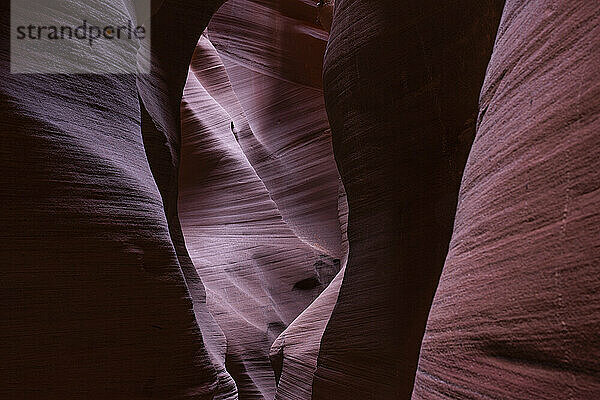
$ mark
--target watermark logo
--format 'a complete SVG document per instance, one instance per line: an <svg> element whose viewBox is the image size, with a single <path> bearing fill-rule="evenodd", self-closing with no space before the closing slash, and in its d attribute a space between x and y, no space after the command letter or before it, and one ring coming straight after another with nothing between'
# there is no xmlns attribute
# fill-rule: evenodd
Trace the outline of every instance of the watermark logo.
<svg viewBox="0 0 600 400"><path fill-rule="evenodd" d="M119 0L107 2L103 0L11 0L11 73L40 74L54 73L67 74L124 74L149 73L150 65L151 25L151 0Z"/></svg>

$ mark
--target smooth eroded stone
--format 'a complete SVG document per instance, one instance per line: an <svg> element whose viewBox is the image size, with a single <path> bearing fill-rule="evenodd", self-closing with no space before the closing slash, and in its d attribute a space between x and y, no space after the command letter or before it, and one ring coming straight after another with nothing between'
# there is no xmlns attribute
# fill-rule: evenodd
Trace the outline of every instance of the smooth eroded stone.
<svg viewBox="0 0 600 400"><path fill-rule="evenodd" d="M507 2L482 92L477 135L465 170L450 249L429 318L421 352L413 399L558 399L591 399L600 396L600 297L599 286L600 250L598 239L600 235L600 117L600 5L596 2L581 1L561 2L512 0Z"/></svg>
<svg viewBox="0 0 600 400"><path fill-rule="evenodd" d="M474 135L478 96L492 48L503 1L417 2L337 0L324 66L324 91L336 159L347 193L349 208L348 236L350 249L348 262L337 302L322 339L312 399L394 399L410 397L422 337L429 309L448 248L462 170Z"/></svg>
<svg viewBox="0 0 600 400"><path fill-rule="evenodd" d="M182 121L181 164L179 179L179 213L187 246L198 274L206 285L208 307L225 336L225 342L208 348L216 361L219 376L226 380L229 375L235 382L228 381L229 399L237 393L241 399L274 398L278 382L294 384L295 366L291 365L282 376L281 366L274 371L270 357L271 345L329 284L340 270L347 246L343 243L339 208L346 209L345 196L340 196L340 181L333 155L320 78L327 33L316 23L317 7L302 1L263 3L251 1L230 1L221 8L198 43L192 60L181 106ZM310 391L312 375L299 383ZM316 363L317 350L313 349L308 363ZM310 343L318 346L319 338L311 333ZM327 312L316 323L327 323ZM289 357L282 345L283 357ZM271 33L264 36L263 28Z"/></svg>
<svg viewBox="0 0 600 400"><path fill-rule="evenodd" d="M185 272L186 253L178 227L176 203L177 149L179 104L190 56L198 37L218 3L166 2L154 12L152 28L157 30L151 72L141 84L134 75L10 75L8 60L8 41L2 41L0 71L0 105L2 200L1 214L3 242L1 250L3 295L0 328L2 332L0 398L177 398L212 399L217 385L215 369L204 345L199 320L204 300L193 297L203 291L201 282ZM8 37L8 10L2 10L2 32ZM165 37L177 44L166 50Z"/></svg>

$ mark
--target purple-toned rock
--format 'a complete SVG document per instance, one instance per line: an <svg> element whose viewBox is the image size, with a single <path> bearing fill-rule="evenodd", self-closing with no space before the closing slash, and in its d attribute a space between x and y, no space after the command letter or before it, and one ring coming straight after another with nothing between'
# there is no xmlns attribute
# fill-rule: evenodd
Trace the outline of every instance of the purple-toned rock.
<svg viewBox="0 0 600 400"><path fill-rule="evenodd" d="M179 398L212 399L216 386L216 373L203 342L202 331L211 327L203 297L203 288L187 256L178 224L176 206L179 123L179 106L189 60L198 37L219 1L201 3L165 1L153 17L154 35L151 74L138 81L134 75L18 75L9 73L8 40L2 40L0 72L0 105L2 200L2 238L0 280L2 284L0 398ZM2 7L2 37L8 38L10 12Z"/></svg>
<svg viewBox="0 0 600 400"><path fill-rule="evenodd" d="M300 1L267 4L251 1L233 1L224 5L214 17L206 33L199 41L191 64L182 102L182 153L179 186L179 212L187 247L200 277L206 286L208 307L226 337L225 345L209 346L216 358L220 377L228 382L227 399L236 395L230 377L234 379L240 399L274 398L277 384L299 385L310 393L312 373L299 382L293 365L283 374L291 354L298 354L293 346L288 354L286 344L281 344L282 363L270 356L270 348L275 340L311 303L338 273L348 248L342 239L342 226L347 207L333 155L320 78L327 33L316 25L317 7ZM324 328L338 291L330 290L327 295L329 312L315 314L311 322ZM315 367L320 334L311 337L309 362Z"/></svg>

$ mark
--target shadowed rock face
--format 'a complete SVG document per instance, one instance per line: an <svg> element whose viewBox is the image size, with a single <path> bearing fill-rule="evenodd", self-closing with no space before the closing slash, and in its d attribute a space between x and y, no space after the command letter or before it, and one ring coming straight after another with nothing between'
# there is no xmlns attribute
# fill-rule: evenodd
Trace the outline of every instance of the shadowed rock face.
<svg viewBox="0 0 600 400"><path fill-rule="evenodd" d="M222 54L200 42L197 62L190 68L186 98L180 103L191 57L200 33L222 1L204 2L163 1L153 4L152 74L136 78L125 76L9 76L6 43L3 50L2 171L8 182L3 188L3 220L7 239L2 276L11 289L5 312L7 352L2 390L46 393L45 397L67 396L236 398L269 398L275 395L275 377L268 358L272 341L305 309L339 272L345 253L337 204L346 205L333 156L320 82L322 61L327 35L316 23L316 5L301 1L265 5L260 2L232 2L218 15L227 18L244 11L237 27L267 28L272 35L253 41L240 29L224 34L217 17L211 29ZM226 53L240 38L264 51ZM184 244L179 214L190 242ZM248 22L262 14L262 25ZM220 86L222 76L230 86Z"/></svg>
<svg viewBox="0 0 600 400"><path fill-rule="evenodd" d="M202 286L190 263L178 226L176 204L179 124L178 109L190 55L201 32L220 2L165 1L153 17L154 43L151 74L138 82L134 76L62 75L10 75L8 59L8 40L2 40L0 93L2 204L2 267L0 273L3 286L0 398L211 398L216 387L215 369L202 342L202 331L211 328L202 295ZM9 38L9 14L5 1L2 12L2 37ZM170 32L179 40L167 42ZM191 27L182 33L180 26Z"/></svg>
<svg viewBox="0 0 600 400"><path fill-rule="evenodd" d="M337 0L325 62L324 87L336 158L347 193L349 208L348 234L350 249L348 263L336 306L323 336L313 390L313 399L351 398L356 399L386 399L407 398L410 394L427 315L447 249L462 170L474 132L478 96L500 16L502 2L460 2L460 6L433 2L409 2L401 7L394 1L377 2Z"/></svg>
<svg viewBox="0 0 600 400"><path fill-rule="evenodd" d="M600 347L598 331L600 315L599 272L600 180L598 102L600 98L600 6L594 2L529 2L507 1L482 92L477 135L465 170L450 249L428 321L413 395L414 399L477 398L553 399L558 398L580 399L597 398L600 391Z"/></svg>
<svg viewBox="0 0 600 400"><path fill-rule="evenodd" d="M254 0L204 1L168 0L153 2L151 74L145 75L10 75L7 39L0 46L0 167L2 202L0 349L0 398L152 398L318 400L323 399L597 398L600 393L598 280L600 219L599 177L600 6L591 1L532 1L424 2L370 1ZM4 4L0 28L7 38L10 12Z"/></svg>

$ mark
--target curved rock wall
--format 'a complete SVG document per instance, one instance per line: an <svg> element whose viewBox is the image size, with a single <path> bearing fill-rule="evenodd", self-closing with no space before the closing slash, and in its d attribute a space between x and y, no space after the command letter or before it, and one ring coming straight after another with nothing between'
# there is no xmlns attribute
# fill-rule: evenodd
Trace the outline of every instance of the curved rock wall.
<svg viewBox="0 0 600 400"><path fill-rule="evenodd" d="M404 2L401 8L395 1L378 1L337 0L335 4L332 29L325 59L324 88L336 159L346 188L349 207L348 233L350 253L338 300L322 339L312 399L396 399L410 396L426 319L448 246L461 174L474 133L478 96L493 43L502 7L502 1L445 3L435 2Z"/></svg>
<svg viewBox="0 0 600 400"><path fill-rule="evenodd" d="M216 383L215 370L202 343L202 333L211 323L199 323L206 310L203 297L191 298L204 290L189 261L178 227L176 204L176 189L179 105L190 55L199 35L219 3L207 1L198 6L185 1L165 1L153 17L155 34L151 74L141 81L126 75L18 75L9 73L8 40L2 40L0 92L2 203L2 259L1 280L4 286L2 308L2 357L0 392L3 398L212 398ZM1 27L4 37L9 37L9 10L4 2ZM123 2L121 12L128 13Z"/></svg>
<svg viewBox="0 0 600 400"><path fill-rule="evenodd" d="M207 304L227 339L215 352L220 360L222 377L233 377L240 399L274 398L278 382L293 393L299 384L310 393L312 372L299 382L295 369L287 370L287 365L299 354L290 333L282 333L333 279L340 270L348 247L342 239L340 216L344 219L345 197L332 153L331 142L320 79L327 33L316 24L317 9L315 4L299 1L283 2L233 1L224 4L213 18L206 33L199 41L191 64L182 102L182 159L179 184L179 212L187 247L198 272L207 288ZM314 370L320 333L310 345ZM310 318L310 323L324 326L327 320L319 314ZM331 289L327 297L332 308L338 292ZM275 353L270 355L271 345L281 333Z"/></svg>
<svg viewBox="0 0 600 400"><path fill-rule="evenodd" d="M600 96L600 6L595 2L507 1L482 92L477 135L465 170L450 249L429 318L423 343L413 399L478 398L549 399L593 399L600 395L600 345L598 333L600 322L599 266L600 208L600 162L597 154L600 144L598 107Z"/></svg>
<svg viewBox="0 0 600 400"><path fill-rule="evenodd" d="M232 87L247 120L236 120L238 111L230 112L240 145L266 186L285 220L298 236L312 246L333 254L341 255L337 202L339 185L339 175L332 154L329 126L324 103L321 80L323 56L328 35L317 23L317 7L312 2L299 0L266 2L246 0L229 0L214 16L208 28L210 40L218 51L226 68Z"/></svg>
<svg viewBox="0 0 600 400"><path fill-rule="evenodd" d="M154 2L150 75L10 75L8 42L0 46L0 173L2 177L0 349L0 398L17 398L369 399L540 398L592 399L600 396L598 279L600 208L599 188L600 8L594 1L486 0L476 2L328 0L252 0L206 1L167 0ZM0 30L9 38L9 5L3 3ZM127 15L124 1L114 6Z"/></svg>

